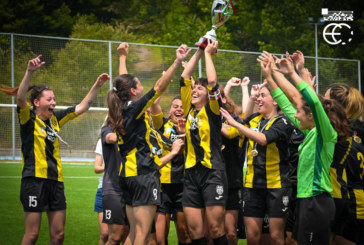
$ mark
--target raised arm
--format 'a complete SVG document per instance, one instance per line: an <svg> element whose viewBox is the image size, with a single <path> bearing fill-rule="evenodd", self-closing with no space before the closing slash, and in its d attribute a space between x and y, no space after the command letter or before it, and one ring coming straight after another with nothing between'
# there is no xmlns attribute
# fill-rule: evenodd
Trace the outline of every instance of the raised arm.
<svg viewBox="0 0 364 245"><path fill-rule="evenodd" d="M30 79L33 72L41 67L46 63L44 62L43 62L39 59L43 56L42 55L38 55L37 57L29 61L28 60L28 64L27 69L23 78L19 86L17 93L17 105L21 108L22 108L26 107L27 103L27 91L28 93Z"/></svg>
<svg viewBox="0 0 364 245"><path fill-rule="evenodd" d="M171 81L177 69L181 63L187 56L191 50L185 45L181 45L176 51L176 58L172 65L169 68L162 76L157 82L154 87L154 90L163 93L166 89Z"/></svg>
<svg viewBox="0 0 364 245"><path fill-rule="evenodd" d="M296 52L292 54L292 58L294 61L296 65L296 69L299 75L303 80L308 82L312 89L315 90L316 86L314 82L315 82L315 75L313 78L311 72L304 66L305 62L304 56L302 52L298 50Z"/></svg>
<svg viewBox="0 0 364 245"><path fill-rule="evenodd" d="M201 48L198 48L194 55L191 58L186 65L185 64L184 70L180 76L186 79L191 79L193 73L196 67L204 52Z"/></svg>
<svg viewBox="0 0 364 245"><path fill-rule="evenodd" d="M238 129L242 134L260 145L264 146L267 145L267 140L266 136L262 133L261 132L257 132L241 124L234 119L225 109L221 108L220 109L221 113L223 117L227 120L230 125Z"/></svg>
<svg viewBox="0 0 364 245"><path fill-rule="evenodd" d="M104 85L107 80L110 80L110 76L106 73L102 73L97 79L94 84L91 88L87 95L85 97L81 102L81 103L76 106L75 112L79 115L80 115L88 110L96 97L97 94L100 88Z"/></svg>
<svg viewBox="0 0 364 245"><path fill-rule="evenodd" d="M266 63L270 62L271 65L266 68L271 68L273 76L278 84L279 86L289 99L294 105L296 107L301 101L302 97L300 93L297 90L285 77L281 72L278 72L278 69L275 62L279 63L280 59L276 58L276 61L274 60L272 55L268 52L264 51L260 57L259 55L259 60L264 61L262 62Z"/></svg>
<svg viewBox="0 0 364 245"><path fill-rule="evenodd" d="M229 97L231 88L234 87L240 86L241 84L241 79L234 77L232 77L226 84L224 88L224 91L225 97Z"/></svg>
<svg viewBox="0 0 364 245"><path fill-rule="evenodd" d="M250 81L249 77L245 76L242 80L241 82L242 96L242 112L245 114L247 106L248 106L249 98L248 83L249 85Z"/></svg>
<svg viewBox="0 0 364 245"><path fill-rule="evenodd" d="M126 58L128 54L129 50L129 44L125 42L123 42L118 46L117 50L119 57L119 75L125 74L129 74L128 73L126 66Z"/></svg>
<svg viewBox="0 0 364 245"><path fill-rule="evenodd" d="M286 58L282 59L278 59L277 62L279 66L279 70L276 66L272 68L274 72L272 73L284 77L283 74L285 74L291 77L296 86L303 80L296 72L294 68L293 60L290 57L289 53L287 51L286 54ZM286 91L282 89L286 95L287 95ZM278 82L281 88L281 85L277 79ZM285 80L289 83L287 79ZM306 83L308 82L306 81L305 81Z"/></svg>
<svg viewBox="0 0 364 245"><path fill-rule="evenodd" d="M213 88L216 86L217 82L217 77L216 72L212 59L212 55L216 54L218 45L218 42L209 40L209 42L206 48L205 49L205 53L206 73L208 82L208 86L211 88Z"/></svg>
<svg viewBox="0 0 364 245"><path fill-rule="evenodd" d="M259 95L260 86L258 85L252 85L250 97L248 98L248 102L246 107L245 110L244 115L242 119L244 120L254 113L256 110L256 101Z"/></svg>

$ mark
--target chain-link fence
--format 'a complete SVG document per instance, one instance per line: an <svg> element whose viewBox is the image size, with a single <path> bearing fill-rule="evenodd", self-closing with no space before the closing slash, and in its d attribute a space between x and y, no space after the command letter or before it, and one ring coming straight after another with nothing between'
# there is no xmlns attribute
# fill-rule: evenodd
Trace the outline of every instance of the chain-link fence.
<svg viewBox="0 0 364 245"><path fill-rule="evenodd" d="M25 72L29 60L42 53L42 60L46 62L45 66L32 74L31 84L46 84L54 90L57 101L57 108L78 104L85 96L98 76L105 72L110 74L112 78L118 75L118 56L116 49L121 42L117 41L87 40L16 34L0 33L0 84L11 86L18 86ZM93 158L93 153L102 123L107 113L105 100L107 92L111 88L112 80L99 91L97 98L89 112L66 124L61 131L61 137L69 143L69 148L61 143L62 156L76 158ZM167 46L130 43L129 54L127 58L127 67L129 73L137 76L143 84L144 91L148 91L174 60L176 47L172 46ZM219 82L222 86L232 77L238 77L249 76L251 81L250 86L262 82L262 75L256 59L260 53L239 51L219 50L218 56L214 57L214 62ZM343 82L360 90L360 61L318 57L319 81L319 92L323 93L332 83ZM1 94L0 99L0 158L19 158L21 145L18 121L15 106L15 99ZM181 66L176 73L174 80L162 98L161 105L166 112L172 98L179 93L179 77L182 71ZM205 68L203 58L195 72L194 77L205 76ZM233 87L231 94L236 103L240 105L241 97L241 90ZM306 66L315 74L315 57L306 57Z"/></svg>

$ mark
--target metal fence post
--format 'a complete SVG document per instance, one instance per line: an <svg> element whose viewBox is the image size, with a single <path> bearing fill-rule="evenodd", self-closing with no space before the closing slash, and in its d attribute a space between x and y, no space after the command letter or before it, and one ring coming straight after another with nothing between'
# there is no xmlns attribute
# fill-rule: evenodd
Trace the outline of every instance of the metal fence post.
<svg viewBox="0 0 364 245"><path fill-rule="evenodd" d="M358 60L358 89L361 93L362 92L361 87L361 62L362 61Z"/></svg>
<svg viewBox="0 0 364 245"><path fill-rule="evenodd" d="M202 71L201 58L199 61L199 77L198 78L202 77Z"/></svg>
<svg viewBox="0 0 364 245"><path fill-rule="evenodd" d="M14 80L15 82L14 73L14 36L15 35L11 34L11 84L13 88L15 85ZM12 154L13 162L15 159L15 142L16 144L15 137L15 108L12 108ZM15 99L12 95L12 104L15 104Z"/></svg>
<svg viewBox="0 0 364 245"><path fill-rule="evenodd" d="M112 49L111 51L112 47L112 44L109 40L108 44L109 50L109 74L110 78L109 83L109 90L113 89L112 88L112 79L113 81L112 76Z"/></svg>

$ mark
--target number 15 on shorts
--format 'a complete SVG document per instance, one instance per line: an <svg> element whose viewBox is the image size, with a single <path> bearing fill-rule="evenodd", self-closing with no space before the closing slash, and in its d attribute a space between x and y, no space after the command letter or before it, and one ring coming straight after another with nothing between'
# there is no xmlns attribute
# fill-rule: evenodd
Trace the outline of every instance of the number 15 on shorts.
<svg viewBox="0 0 364 245"><path fill-rule="evenodd" d="M37 196L29 196L29 207L37 207Z"/></svg>

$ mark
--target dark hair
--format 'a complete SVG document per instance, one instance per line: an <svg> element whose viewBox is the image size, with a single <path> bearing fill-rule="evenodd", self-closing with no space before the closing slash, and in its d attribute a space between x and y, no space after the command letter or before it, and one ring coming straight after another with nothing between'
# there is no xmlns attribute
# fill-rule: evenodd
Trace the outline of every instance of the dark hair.
<svg viewBox="0 0 364 245"><path fill-rule="evenodd" d="M322 97L324 96L318 95L318 97L329 119L331 124L338 135L338 141L343 141L348 137L351 135L351 130L350 123L347 117L343 106L337 101L333 99L327 100ZM307 114L311 112L310 108L307 102L304 99L303 99L302 108L305 112Z"/></svg>
<svg viewBox="0 0 364 245"><path fill-rule="evenodd" d="M33 90L31 91L30 100L31 104L34 106L34 101L35 99L39 100L41 96L43 91L46 91L51 90L48 86L43 84L39 85L33 85L29 84L27 91ZM18 90L19 90L19 86L15 87L5 86L7 85L2 85L1 89L0 87L0 91L1 91L10 96L17 96Z"/></svg>
<svg viewBox="0 0 364 245"><path fill-rule="evenodd" d="M109 111L108 112L108 123L111 123L116 132L120 135L125 135L125 131L124 127L123 122L122 110L125 102L129 101L131 97L131 88L136 89L137 84L135 80L135 76L128 74L124 74L116 77L113 82L113 89L108 92L107 97L107 103Z"/></svg>
<svg viewBox="0 0 364 245"><path fill-rule="evenodd" d="M195 81L195 85L200 85L206 88L207 88L208 82L207 78L199 78Z"/></svg>
<svg viewBox="0 0 364 245"><path fill-rule="evenodd" d="M181 100L181 96L177 95L179 96L175 96L171 101L171 105L173 102L173 101L179 99L177 100Z"/></svg>
<svg viewBox="0 0 364 245"><path fill-rule="evenodd" d="M363 145L364 143L364 122L359 120L356 120L351 123L351 127L354 133L355 131L356 133L356 135L361 138L362 142Z"/></svg>
<svg viewBox="0 0 364 245"><path fill-rule="evenodd" d="M220 88L220 93L222 97L223 98L227 101L223 104L223 108L227 110L230 114L235 114L236 112L236 106L234 102L230 97L226 97L225 94L224 89L220 87L221 89Z"/></svg>
<svg viewBox="0 0 364 245"><path fill-rule="evenodd" d="M361 115L364 111L364 100L359 90L350 87L345 84L335 84L329 88L330 90L330 99L334 99L338 101L345 109L347 116L350 121L353 121L359 119Z"/></svg>

